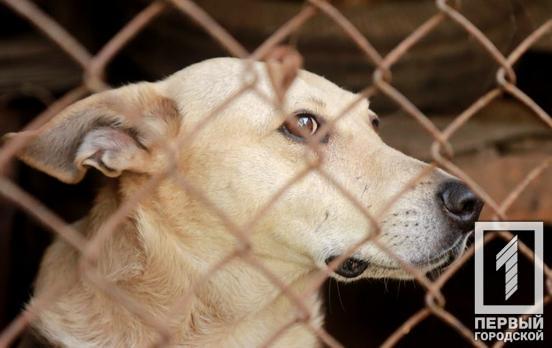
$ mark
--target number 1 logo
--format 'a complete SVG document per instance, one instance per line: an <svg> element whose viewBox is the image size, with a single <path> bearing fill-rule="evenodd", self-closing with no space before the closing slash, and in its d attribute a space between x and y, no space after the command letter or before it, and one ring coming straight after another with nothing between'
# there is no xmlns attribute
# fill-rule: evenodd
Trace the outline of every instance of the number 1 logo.
<svg viewBox="0 0 552 348"><path fill-rule="evenodd" d="M518 287L518 240L516 234L512 239L496 256L496 268L497 272L500 268L504 267L505 271L505 300L507 300L517 291Z"/></svg>

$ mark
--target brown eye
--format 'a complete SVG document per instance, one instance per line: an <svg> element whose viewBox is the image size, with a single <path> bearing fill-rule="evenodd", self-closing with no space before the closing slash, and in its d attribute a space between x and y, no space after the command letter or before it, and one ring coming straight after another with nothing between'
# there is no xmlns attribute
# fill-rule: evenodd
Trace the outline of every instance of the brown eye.
<svg viewBox="0 0 552 348"><path fill-rule="evenodd" d="M304 140L304 135L314 135L317 131L319 127L319 124L315 116L307 113L302 113L296 115L296 116L285 121L281 128L284 133L285 134L297 140Z"/></svg>

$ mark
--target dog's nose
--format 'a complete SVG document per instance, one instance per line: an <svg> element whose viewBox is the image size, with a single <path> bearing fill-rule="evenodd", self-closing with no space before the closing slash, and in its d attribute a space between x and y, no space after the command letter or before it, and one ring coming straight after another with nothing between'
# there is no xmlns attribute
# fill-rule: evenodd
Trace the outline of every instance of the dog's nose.
<svg viewBox="0 0 552 348"><path fill-rule="evenodd" d="M442 184L438 193L438 197L444 209L445 213L452 222L457 225L460 230L464 232L470 232L474 227L474 223L478 218L482 208L483 203L466 185L459 181L453 180L455 181L448 181Z"/></svg>

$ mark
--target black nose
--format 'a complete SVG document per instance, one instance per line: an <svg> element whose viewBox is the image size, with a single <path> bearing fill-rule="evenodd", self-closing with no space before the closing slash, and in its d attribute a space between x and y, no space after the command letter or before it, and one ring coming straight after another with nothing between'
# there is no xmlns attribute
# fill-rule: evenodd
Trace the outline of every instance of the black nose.
<svg viewBox="0 0 552 348"><path fill-rule="evenodd" d="M478 218L483 205L483 203L464 183L457 181L448 181L443 183L438 193L438 197L444 208L445 213L451 221L455 224L464 232L470 232L474 227L474 223Z"/></svg>

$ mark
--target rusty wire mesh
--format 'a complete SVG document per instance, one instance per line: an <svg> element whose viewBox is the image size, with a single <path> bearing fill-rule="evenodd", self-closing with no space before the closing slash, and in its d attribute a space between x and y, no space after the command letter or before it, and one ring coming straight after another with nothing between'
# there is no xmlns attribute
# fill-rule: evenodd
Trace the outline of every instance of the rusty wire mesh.
<svg viewBox="0 0 552 348"><path fill-rule="evenodd" d="M208 14L190 0L154 1L133 18L95 54L91 53L66 30L29 0L3 0L3 3L32 24L82 67L83 75L82 84L69 91L24 128L34 132L65 107L89 94L110 88L104 77L106 67L123 48L154 19L166 11L180 11L193 20L232 56L254 60L279 59L285 63L286 74L293 76L301 64L301 58L296 51L281 48L280 44L315 15L327 16L349 37L375 68L373 83L361 92L357 101L380 92L393 101L418 122L434 139L431 149L433 160L431 165L417 176L386 204L387 211L398 198L426 176L436 166L441 166L467 183L492 210L496 220L506 220L511 206L529 184L542 174L552 162L550 158L532 170L502 202L495 201L471 178L452 162L453 154L449 139L480 110L501 95L508 94L527 107L551 129L552 117L516 86L516 77L513 66L528 49L543 36L552 31L552 18L528 35L507 57L455 6L456 2L435 0L435 13L386 55L382 56L342 13L327 0L307 0L303 8L269 37L254 52L249 52ZM338 184L331 175L320 167L324 157L319 157L278 191L245 226L238 226L180 174L173 170L152 177L147 185L119 207L89 241L41 203L4 176L0 176L0 193L34 217L75 248L81 256L80 270L88 280L139 318L144 324L156 329L159 335L156 347L170 342L173 334L164 322L154 321L139 304L126 297L117 286L94 272L99 249L121 222L156 185L170 177L175 178L181 188L201 202L224 222L225 228L241 242L233 253L211 266L210 271L192 285L186 295L174 302L172 315L176 316L191 304L195 289L208 280L209 276L235 258L239 258L255 267L298 307L295 318L277 329L263 346L269 346L291 327L298 323L305 326L329 347L341 347L340 343L322 328L317 327L310 322L311 314L303 301L320 287L334 269L362 244L371 241L400 263L426 290L426 306L414 314L391 334L383 344L384 348L394 346L409 332L428 317L435 316L461 334L467 342L475 346L486 346L483 342L475 340L473 333L445 308L445 298L440 291L447 282L474 254L474 244L433 282L418 270L399 258L378 241L378 233L371 234L348 251L330 263L326 270L320 271L313 286L302 293L296 293L261 263L250 256L250 243L247 233L288 188L309 173L315 171L336 188L356 207L366 215L375 231L379 231L378 216L372 216L355 197ZM422 112L392 85L392 67L418 42L435 30L445 21L455 22L479 44L497 64L496 86L478 99L441 132ZM55 288L28 306L0 335L0 347L9 346L29 324L58 294ZM250 74L251 80L244 79L243 87L223 102L198 125L193 134L197 133L215 114L248 90L261 94L256 88L254 72L246 65L246 74ZM17 138L4 145L0 152L0 169L37 133L29 132L30 136ZM552 294L552 272L546 264L544 269L546 288L544 303L549 304ZM513 237L508 231L487 236L485 242L501 237L507 239ZM330 129L356 102L338 114L335 120L323 126ZM522 244L520 250L529 260L535 257L529 247ZM317 139L310 139L308 145L317 153ZM193 135L179 145L185 146L193 142ZM493 343L497 347L504 345L501 341ZM285 86L281 86L281 93L285 93ZM277 102L267 99L277 107Z"/></svg>

